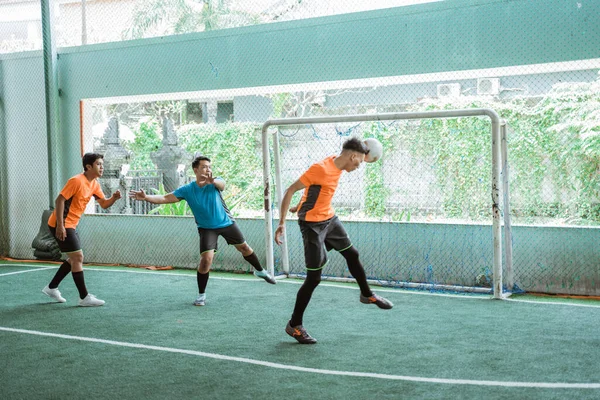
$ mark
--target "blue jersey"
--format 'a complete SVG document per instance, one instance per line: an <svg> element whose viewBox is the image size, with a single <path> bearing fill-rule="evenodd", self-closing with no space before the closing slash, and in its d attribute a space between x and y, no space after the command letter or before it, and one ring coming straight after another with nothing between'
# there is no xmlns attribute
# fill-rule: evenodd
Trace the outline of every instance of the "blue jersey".
<svg viewBox="0 0 600 400"><path fill-rule="evenodd" d="M199 187L195 180L190 183L180 187L172 193L178 198L186 201L192 210L198 228L213 229L223 228L232 225L234 220L222 197L221 192L216 188L214 184L205 185L204 187Z"/></svg>

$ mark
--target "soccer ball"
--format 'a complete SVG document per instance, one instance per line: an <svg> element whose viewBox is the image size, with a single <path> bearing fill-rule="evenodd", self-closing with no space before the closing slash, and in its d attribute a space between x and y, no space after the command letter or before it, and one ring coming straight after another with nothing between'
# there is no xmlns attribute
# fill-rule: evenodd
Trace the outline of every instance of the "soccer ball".
<svg viewBox="0 0 600 400"><path fill-rule="evenodd" d="M374 138L368 138L363 141L369 150L369 153L365 157L365 162L370 163L374 162L378 160L382 157L383 153L383 147L380 141Z"/></svg>

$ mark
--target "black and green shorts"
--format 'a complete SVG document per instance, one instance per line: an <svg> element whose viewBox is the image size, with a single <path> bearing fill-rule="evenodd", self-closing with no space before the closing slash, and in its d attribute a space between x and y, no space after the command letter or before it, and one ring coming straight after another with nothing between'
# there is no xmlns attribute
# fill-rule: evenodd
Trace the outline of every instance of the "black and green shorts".
<svg viewBox="0 0 600 400"><path fill-rule="evenodd" d="M352 246L350 239L339 218L335 216L328 220L320 222L310 222L299 220L299 224L303 239L305 258L305 262L307 270L318 270L323 268L327 261L327 252L333 249L340 252Z"/></svg>
<svg viewBox="0 0 600 400"><path fill-rule="evenodd" d="M233 224L223 228L212 229L198 228L198 232L200 237L200 252L201 254L207 251L212 250L217 251L218 245L218 237L221 236L226 240L227 244L232 245L239 245L245 243L245 239L237 224L234 221Z"/></svg>
<svg viewBox="0 0 600 400"><path fill-rule="evenodd" d="M66 237L64 241L60 241L56 236L56 228L54 227L48 226L54 238L58 245L61 252L66 253L70 253L82 250L81 249L80 239L76 230L71 228L66 228Z"/></svg>

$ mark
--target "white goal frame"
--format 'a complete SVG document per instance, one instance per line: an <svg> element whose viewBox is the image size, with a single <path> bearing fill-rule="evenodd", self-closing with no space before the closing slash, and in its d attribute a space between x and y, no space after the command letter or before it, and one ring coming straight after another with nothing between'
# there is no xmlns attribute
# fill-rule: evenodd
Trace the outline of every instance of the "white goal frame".
<svg viewBox="0 0 600 400"><path fill-rule="evenodd" d="M485 108L413 112L384 113L291 118L267 120L262 127L263 178L264 190L265 236L267 270L274 275L273 218L271 194L272 190L271 179L271 160L269 148L269 136L268 127L275 126L353 122L446 118L473 117L488 116L491 121L492 155L492 176L491 197L492 201L493 259L493 299L502 299L507 296L503 295L502 259L504 253L507 273L512 282L512 248L510 234L510 226L507 153L506 138L506 124L494 110ZM273 131L273 147L275 174L278 201L280 205L283 197L281 182L281 169L279 153L279 142L278 131ZM284 233L282 248L282 267L285 274L289 275L289 260L286 234ZM505 244L503 253L502 238L502 224L499 204L502 197L505 233ZM512 283L509 283L509 291L512 290Z"/></svg>

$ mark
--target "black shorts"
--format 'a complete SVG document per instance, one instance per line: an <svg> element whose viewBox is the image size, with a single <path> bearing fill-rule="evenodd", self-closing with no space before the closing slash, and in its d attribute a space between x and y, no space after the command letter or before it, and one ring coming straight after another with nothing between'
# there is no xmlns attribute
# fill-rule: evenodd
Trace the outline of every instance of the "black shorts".
<svg viewBox="0 0 600 400"><path fill-rule="evenodd" d="M239 245L245 243L245 239L241 231L235 222L233 224L223 228L213 229L198 228L198 232L200 237L200 252L201 254L207 251L212 250L217 251L218 243L218 237L221 236L226 240L227 244L232 245Z"/></svg>
<svg viewBox="0 0 600 400"><path fill-rule="evenodd" d="M80 243L80 239L76 230L71 228L66 228L66 237L64 241L60 241L56 236L56 228L49 226L49 228L54 238L58 245L61 252L65 253L69 253L78 251L82 250Z"/></svg>
<svg viewBox="0 0 600 400"><path fill-rule="evenodd" d="M303 239L305 258L305 262L307 270L318 270L323 268L327 262L327 252L333 249L340 252L352 246L350 239L341 222L336 215L327 221L317 222L308 222L299 220L299 224Z"/></svg>

